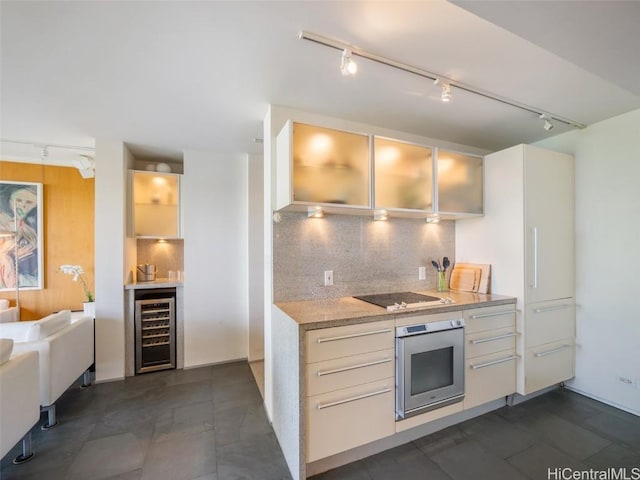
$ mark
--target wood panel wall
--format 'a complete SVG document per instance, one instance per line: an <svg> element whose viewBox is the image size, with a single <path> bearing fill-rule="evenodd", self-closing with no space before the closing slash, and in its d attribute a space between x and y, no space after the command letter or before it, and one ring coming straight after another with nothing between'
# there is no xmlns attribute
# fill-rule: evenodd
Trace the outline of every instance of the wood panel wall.
<svg viewBox="0 0 640 480"><path fill-rule="evenodd" d="M83 179L75 168L0 161L0 180L43 183L43 232L44 290L20 290L21 320L38 319L51 313L62 309L81 310L85 297L81 284L72 281L72 276L57 272L57 268L63 264L77 264L82 266L90 289L94 292L94 179ZM15 292L0 292L0 298L7 298L14 304Z"/></svg>

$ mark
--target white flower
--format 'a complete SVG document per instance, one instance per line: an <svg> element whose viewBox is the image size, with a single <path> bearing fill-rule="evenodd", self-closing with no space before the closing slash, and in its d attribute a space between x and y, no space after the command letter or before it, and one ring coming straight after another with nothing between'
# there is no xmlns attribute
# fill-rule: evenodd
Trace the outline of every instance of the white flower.
<svg viewBox="0 0 640 480"><path fill-rule="evenodd" d="M87 284L83 276L84 272L83 268L79 265L70 265L66 264L58 267L58 271L66 274L73 275L72 281L76 282L79 280L82 282L83 288L88 301L91 302L95 300L92 293L89 289Z"/></svg>

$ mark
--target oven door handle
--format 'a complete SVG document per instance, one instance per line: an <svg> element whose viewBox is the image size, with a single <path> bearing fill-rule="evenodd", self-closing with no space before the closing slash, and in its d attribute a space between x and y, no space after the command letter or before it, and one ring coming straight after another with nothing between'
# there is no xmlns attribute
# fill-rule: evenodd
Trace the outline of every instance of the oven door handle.
<svg viewBox="0 0 640 480"><path fill-rule="evenodd" d="M357 333L346 335L332 337L320 338L316 339L317 343L322 343L340 340L360 337L365 336L380 334L392 332L392 329L383 329L379 330L365 332Z"/></svg>
<svg viewBox="0 0 640 480"><path fill-rule="evenodd" d="M392 391L392 389L387 387L381 390L360 395L341 400L336 401L323 404L318 402L317 409L322 409L331 407L367 398L387 393Z"/></svg>
<svg viewBox="0 0 640 480"><path fill-rule="evenodd" d="M382 359L370 362L340 368L331 370L327 370L323 371L319 370L316 372L317 376L323 376L347 371L365 367L378 365L381 364L388 363L392 361L389 357L384 359Z"/></svg>
<svg viewBox="0 0 640 480"><path fill-rule="evenodd" d="M506 362L511 361L517 358L516 354L505 358L474 365L475 364L470 364L470 367L474 370L483 368L502 363Z"/></svg>

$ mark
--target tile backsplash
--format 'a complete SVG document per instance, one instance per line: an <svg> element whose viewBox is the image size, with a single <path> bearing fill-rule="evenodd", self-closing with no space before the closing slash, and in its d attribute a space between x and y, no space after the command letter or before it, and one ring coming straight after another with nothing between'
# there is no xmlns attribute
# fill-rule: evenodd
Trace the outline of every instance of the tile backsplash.
<svg viewBox="0 0 640 480"><path fill-rule="evenodd" d="M437 224L428 224L418 219L391 218L387 221L374 221L369 216L331 215L321 218L309 218L303 213L281 213L281 223L274 223L273 233L274 277L274 301L291 301L409 290L427 290L436 288L436 273L430 261L447 255L453 264L455 253L455 222L443 221ZM323 287L325 270L333 270L335 286ZM418 269L422 266L426 267L426 280L418 280Z"/></svg>
<svg viewBox="0 0 640 480"><path fill-rule="evenodd" d="M184 240L168 240L163 243L153 239L137 239L137 264L156 264L158 270L157 274L157 278L168 278L168 270L178 271L184 270ZM135 268L134 270L134 279L135 277Z"/></svg>

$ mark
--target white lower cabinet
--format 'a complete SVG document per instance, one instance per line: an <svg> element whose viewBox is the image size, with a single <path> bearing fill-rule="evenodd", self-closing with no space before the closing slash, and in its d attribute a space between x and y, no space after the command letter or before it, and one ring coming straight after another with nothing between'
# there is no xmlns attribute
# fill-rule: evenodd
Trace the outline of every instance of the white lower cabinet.
<svg viewBox="0 0 640 480"><path fill-rule="evenodd" d="M310 397L307 398L307 463L386 437L395 433L395 425L394 406L395 402L394 387L394 377Z"/></svg>
<svg viewBox="0 0 640 480"><path fill-rule="evenodd" d="M306 437L306 463L312 462L388 436L395 433L395 341L393 320L307 331L305 335Z"/></svg>
<svg viewBox="0 0 640 480"><path fill-rule="evenodd" d="M525 373L525 387L526 391L531 392L537 391L550 385L557 384L574 376L575 350L573 337L562 340L526 349L524 360L527 366Z"/></svg>
<svg viewBox="0 0 640 480"><path fill-rule="evenodd" d="M501 306L480 308L465 311L465 391L464 408L468 409L506 396L516 392L516 318L515 305L510 304Z"/></svg>

